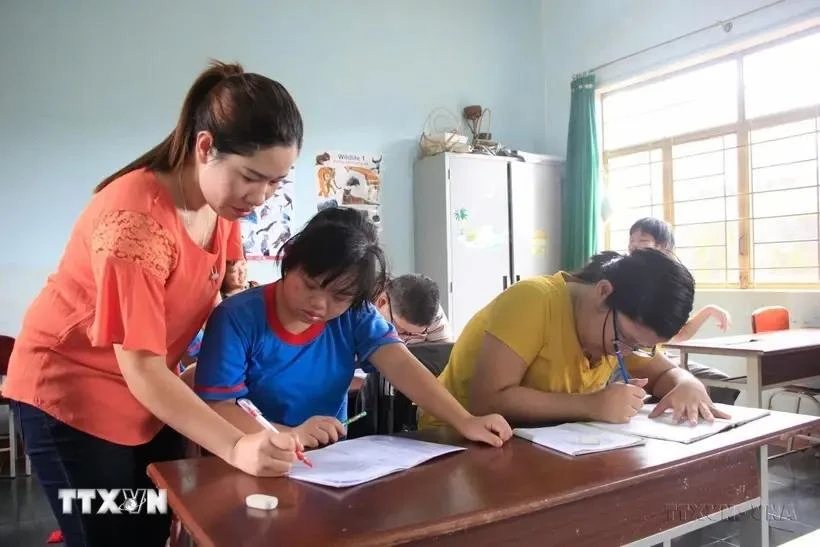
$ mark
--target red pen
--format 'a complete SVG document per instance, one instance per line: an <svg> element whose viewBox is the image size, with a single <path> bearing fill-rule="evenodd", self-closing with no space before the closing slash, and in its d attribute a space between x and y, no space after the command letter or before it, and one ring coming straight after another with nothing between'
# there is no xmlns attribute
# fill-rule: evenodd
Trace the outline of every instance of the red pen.
<svg viewBox="0 0 820 547"><path fill-rule="evenodd" d="M237 404L259 423L261 425L265 428L275 433L280 434L279 430L265 418L255 405L248 399L238 399ZM313 465L303 452L297 448L296 451L297 458L309 467L313 468Z"/></svg>

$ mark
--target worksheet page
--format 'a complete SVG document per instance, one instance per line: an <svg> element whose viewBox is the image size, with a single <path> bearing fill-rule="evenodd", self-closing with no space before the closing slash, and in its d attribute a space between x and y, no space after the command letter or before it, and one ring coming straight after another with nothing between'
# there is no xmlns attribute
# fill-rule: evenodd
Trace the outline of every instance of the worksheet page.
<svg viewBox="0 0 820 547"><path fill-rule="evenodd" d="M612 450L646 444L643 438L614 432L610 432L582 423L568 423L554 426L535 428L516 428L513 432L515 436L528 440L536 444L570 455L574 456Z"/></svg>
<svg viewBox="0 0 820 547"><path fill-rule="evenodd" d="M295 463L289 474L291 478L311 483L340 488L353 486L374 480L396 472L411 468L434 458L457 451L466 450L462 447L438 444L399 437L374 435L341 442L306 453L313 465L313 469L300 462Z"/></svg>
<svg viewBox="0 0 820 547"><path fill-rule="evenodd" d="M715 404L716 407L730 415L730 419L716 419L712 424L701 419L694 427L687 422L678 423L673 420L671 410L656 418L650 418L649 414L655 408L655 404L646 404L639 411L628 423L618 424L599 422L587 422L589 425L610 431L643 437L678 442L686 444L711 436L733 427L741 425L768 415L769 411L765 409L750 408L730 405Z"/></svg>

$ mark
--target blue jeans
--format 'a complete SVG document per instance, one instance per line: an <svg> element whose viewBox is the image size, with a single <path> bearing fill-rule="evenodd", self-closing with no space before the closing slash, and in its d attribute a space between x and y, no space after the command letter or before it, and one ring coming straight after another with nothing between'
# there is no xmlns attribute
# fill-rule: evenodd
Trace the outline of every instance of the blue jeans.
<svg viewBox="0 0 820 547"><path fill-rule="evenodd" d="M75 501L70 514L63 514L63 501L58 498L58 489L128 489L155 488L145 472L149 463L182 458L184 454L182 437L167 426L146 444L135 446L118 445L80 431L54 418L36 407L12 400L11 406L35 474L44 489L54 514L64 535L66 547L111 547L118 546L163 547L170 531L170 514L96 514L103 501L99 495L92 502L92 514L81 514L81 502Z"/></svg>

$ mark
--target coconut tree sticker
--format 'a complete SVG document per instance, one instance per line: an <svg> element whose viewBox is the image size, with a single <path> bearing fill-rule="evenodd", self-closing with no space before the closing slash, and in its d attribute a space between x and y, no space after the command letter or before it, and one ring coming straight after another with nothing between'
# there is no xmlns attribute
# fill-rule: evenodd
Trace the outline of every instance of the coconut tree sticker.
<svg viewBox="0 0 820 547"><path fill-rule="evenodd" d="M455 210L454 215L459 227L459 235L463 238L465 235L465 225L467 221L468 217L468 213L466 209L462 207Z"/></svg>
<svg viewBox="0 0 820 547"><path fill-rule="evenodd" d="M496 247L502 244L506 235L497 233L491 224L475 226L466 208L459 208L454 211L454 215L459 228L457 240L466 247L479 249Z"/></svg>

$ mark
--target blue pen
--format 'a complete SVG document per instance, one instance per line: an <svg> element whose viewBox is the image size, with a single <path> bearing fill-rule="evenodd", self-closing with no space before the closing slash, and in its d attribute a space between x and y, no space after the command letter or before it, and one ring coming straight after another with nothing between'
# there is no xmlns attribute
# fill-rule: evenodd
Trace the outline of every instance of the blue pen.
<svg viewBox="0 0 820 547"><path fill-rule="evenodd" d="M619 349L616 349L615 353L620 373L625 383L629 383L630 377L628 373L624 364L624 359Z"/></svg>

